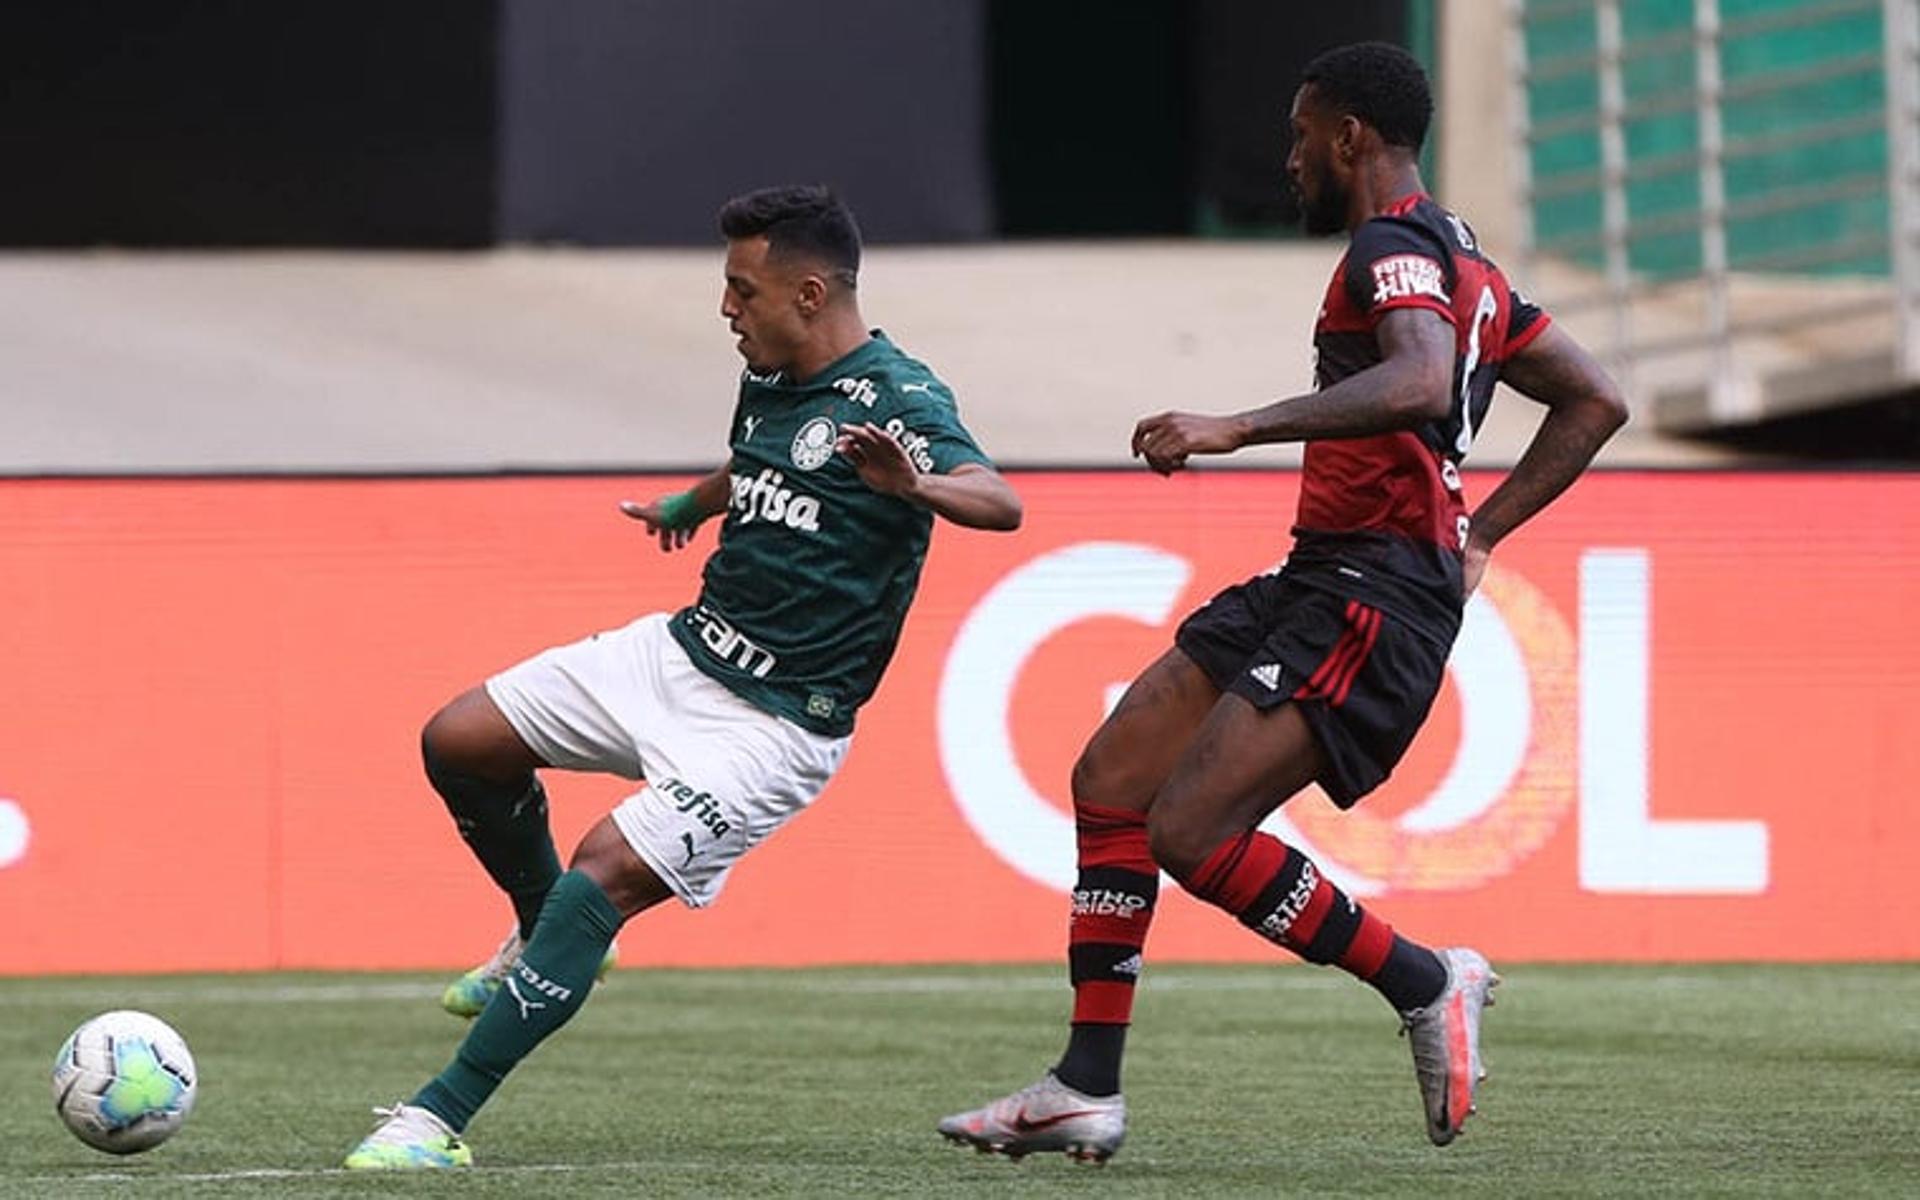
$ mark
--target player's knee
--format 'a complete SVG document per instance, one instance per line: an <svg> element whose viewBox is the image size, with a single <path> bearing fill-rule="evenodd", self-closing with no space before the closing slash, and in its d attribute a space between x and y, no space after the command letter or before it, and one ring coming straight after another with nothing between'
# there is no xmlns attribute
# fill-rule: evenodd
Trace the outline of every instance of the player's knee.
<svg viewBox="0 0 1920 1200"><path fill-rule="evenodd" d="M437 713L421 731L421 749L422 766L429 782L438 793L451 804L474 783L480 782L476 774L469 770L468 754L464 753L465 744Z"/></svg>
<svg viewBox="0 0 1920 1200"><path fill-rule="evenodd" d="M1099 770L1087 751L1083 750L1073 766L1070 777L1070 787L1072 799L1076 808L1091 807L1107 807L1101 803L1100 785L1102 781Z"/></svg>
<svg viewBox="0 0 1920 1200"><path fill-rule="evenodd" d="M429 780L445 796L444 781L459 779L524 792L535 768L542 765L503 718L482 689L475 688L459 696L439 709L424 726L421 736L422 758Z"/></svg>
<svg viewBox="0 0 1920 1200"><path fill-rule="evenodd" d="M545 794L532 769L499 761L499 756L491 753L486 737L476 735L474 723L462 714L457 700L436 713L421 732L422 767L431 786L460 823L464 834L477 825L489 825L523 816L545 819Z"/></svg>
<svg viewBox="0 0 1920 1200"><path fill-rule="evenodd" d="M1203 832L1162 806L1149 811L1147 829L1149 850L1156 864L1184 884L1205 861L1213 849Z"/></svg>
<svg viewBox="0 0 1920 1200"><path fill-rule="evenodd" d="M421 731L421 750L423 763L429 778L438 786L437 776L459 771L468 764L464 761L472 756L467 752L471 740L463 736L463 723L460 713L460 702L456 700L442 707L428 721Z"/></svg>
<svg viewBox="0 0 1920 1200"><path fill-rule="evenodd" d="M1140 770L1129 765L1124 758L1112 753L1097 739L1078 756L1070 776L1071 797L1076 808L1146 810L1151 802L1154 785Z"/></svg>

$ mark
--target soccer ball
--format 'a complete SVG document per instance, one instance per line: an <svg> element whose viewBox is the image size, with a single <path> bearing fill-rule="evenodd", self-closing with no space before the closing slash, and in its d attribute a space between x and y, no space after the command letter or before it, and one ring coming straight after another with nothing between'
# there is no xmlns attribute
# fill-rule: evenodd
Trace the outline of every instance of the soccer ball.
<svg viewBox="0 0 1920 1200"><path fill-rule="evenodd" d="M131 1154L155 1147L178 1131L191 1111L196 1097L197 1073L193 1058L182 1037L162 1020L141 1011L122 1010L103 1013L83 1023L63 1044L52 1071L52 1089L56 1111L70 1130L87 1145L114 1154Z"/></svg>

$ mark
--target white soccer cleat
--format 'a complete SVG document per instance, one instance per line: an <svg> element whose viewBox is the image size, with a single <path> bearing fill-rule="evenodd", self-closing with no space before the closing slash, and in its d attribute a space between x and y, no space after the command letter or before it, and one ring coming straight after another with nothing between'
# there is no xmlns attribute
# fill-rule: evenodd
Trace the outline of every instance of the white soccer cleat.
<svg viewBox="0 0 1920 1200"><path fill-rule="evenodd" d="M375 1108L374 1113L384 1119L347 1157L343 1165L350 1170L428 1170L471 1166L474 1158L469 1147L437 1116L425 1108L402 1103L390 1108Z"/></svg>
<svg viewBox="0 0 1920 1200"><path fill-rule="evenodd" d="M938 1122L938 1132L950 1141L972 1145L982 1153L999 1153L1016 1160L1035 1152L1062 1152L1075 1161L1102 1164L1119 1149L1125 1137L1125 1101L1120 1094L1096 1098L1068 1088L1049 1071L1040 1081L978 1109L949 1116Z"/></svg>
<svg viewBox="0 0 1920 1200"><path fill-rule="evenodd" d="M469 1019L478 1016L518 963L523 949L523 943L516 929L505 940L487 962L467 972L448 986L443 993L440 1006L450 1014ZM603 981L617 962L617 945L610 944L596 975L596 981Z"/></svg>
<svg viewBox="0 0 1920 1200"><path fill-rule="evenodd" d="M1437 1147L1449 1144L1461 1131L1467 1117L1475 1112L1476 1089L1487 1076L1480 1053L1479 1036L1482 1009L1493 1004L1492 990L1500 981L1483 955L1466 947L1436 951L1447 969L1447 986L1430 1005L1402 1013L1402 1032L1408 1035L1426 1115L1428 1136Z"/></svg>

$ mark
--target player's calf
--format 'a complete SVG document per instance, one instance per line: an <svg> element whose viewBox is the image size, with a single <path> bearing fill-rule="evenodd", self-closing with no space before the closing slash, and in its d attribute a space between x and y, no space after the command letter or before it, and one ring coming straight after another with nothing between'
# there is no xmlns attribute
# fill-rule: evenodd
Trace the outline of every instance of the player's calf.
<svg viewBox="0 0 1920 1200"><path fill-rule="evenodd" d="M1446 969L1435 953L1397 934L1389 924L1351 899L1328 879L1310 858L1268 834L1252 830L1221 844L1198 869L1181 877L1181 882L1193 895L1229 912L1253 932L1315 964L1336 966L1376 988L1400 1012L1432 1004L1446 984Z"/></svg>
<svg viewBox="0 0 1920 1200"><path fill-rule="evenodd" d="M491 878L508 896L514 908L520 936L530 937L547 894L562 870L549 828L547 796L537 776L530 770L505 783L468 770L440 746L430 725L422 740L423 765L430 783L442 798L460 834Z"/></svg>

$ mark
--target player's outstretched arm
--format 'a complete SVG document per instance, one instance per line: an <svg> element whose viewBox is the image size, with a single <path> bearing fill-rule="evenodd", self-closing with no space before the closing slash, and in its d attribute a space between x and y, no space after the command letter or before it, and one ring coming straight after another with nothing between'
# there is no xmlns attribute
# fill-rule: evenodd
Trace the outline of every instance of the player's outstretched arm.
<svg viewBox="0 0 1920 1200"><path fill-rule="evenodd" d="M1626 403L1613 380L1570 334L1553 324L1500 368L1500 380L1549 409L1518 463L1471 515L1466 566L1468 592L1478 583L1494 545L1553 501L1590 463L1600 448L1629 418Z"/></svg>
<svg viewBox="0 0 1920 1200"><path fill-rule="evenodd" d="M977 463L965 463L944 474L921 474L911 499L953 523L972 528L997 531L1017 530L1023 520L1023 504L1017 493L996 470Z"/></svg>
<svg viewBox="0 0 1920 1200"><path fill-rule="evenodd" d="M630 500L620 501L619 508L626 516L644 522L649 533L657 536L661 550L670 552L684 547L690 542L698 526L708 517L726 511L731 491L730 460L687 491L660 496L644 504Z"/></svg>
<svg viewBox="0 0 1920 1200"><path fill-rule="evenodd" d="M1192 454L1228 453L1247 445L1327 438L1359 437L1405 429L1444 418L1450 410L1455 341L1452 323L1426 307L1388 311L1375 329L1383 360L1323 390L1277 401L1261 408L1224 417L1170 411L1148 417L1136 424L1131 452L1163 475L1182 468Z"/></svg>
<svg viewBox="0 0 1920 1200"><path fill-rule="evenodd" d="M890 434L871 423L842 425L835 449L848 458L868 487L882 494L892 495L921 506L950 521L966 527L1008 532L1019 527L1024 510L1019 496L997 471L978 463L963 463L947 474L920 472L902 447Z"/></svg>

